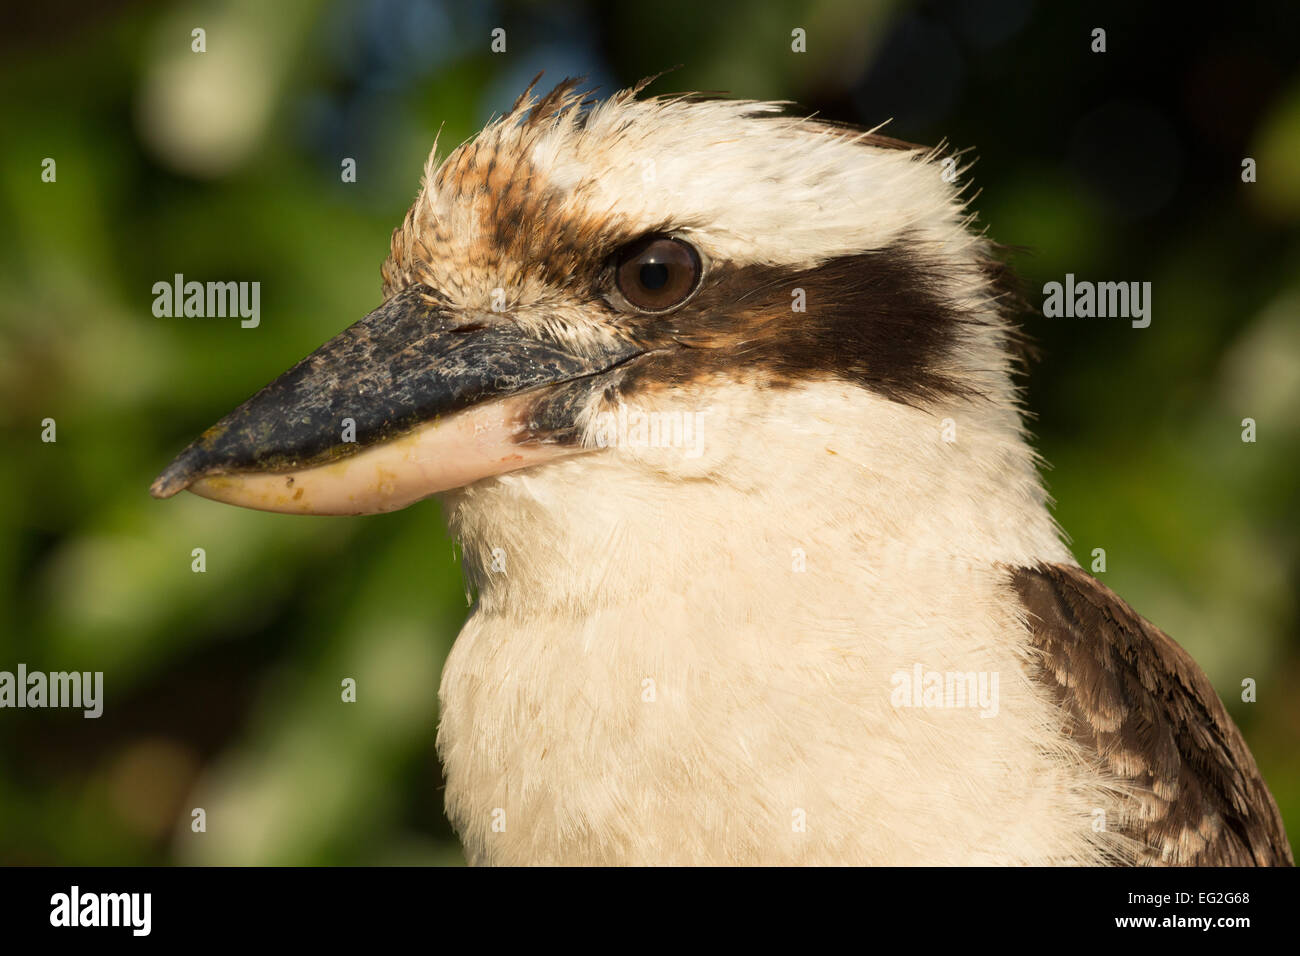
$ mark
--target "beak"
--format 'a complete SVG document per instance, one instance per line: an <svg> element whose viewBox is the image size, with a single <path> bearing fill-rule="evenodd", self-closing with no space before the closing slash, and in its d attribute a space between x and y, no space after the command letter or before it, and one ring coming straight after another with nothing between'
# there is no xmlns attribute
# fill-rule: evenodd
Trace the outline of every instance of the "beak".
<svg viewBox="0 0 1300 956"><path fill-rule="evenodd" d="M314 352L211 427L179 454L154 482L150 493L164 499L186 489L208 498L255 509L305 514L368 514L396 510L435 493L582 450L575 443L549 442L530 429L530 412L542 398L540 390L604 373L645 351L631 342L619 341L584 350L527 331L497 313L479 324L434 303L428 288L417 285L398 294Z"/></svg>

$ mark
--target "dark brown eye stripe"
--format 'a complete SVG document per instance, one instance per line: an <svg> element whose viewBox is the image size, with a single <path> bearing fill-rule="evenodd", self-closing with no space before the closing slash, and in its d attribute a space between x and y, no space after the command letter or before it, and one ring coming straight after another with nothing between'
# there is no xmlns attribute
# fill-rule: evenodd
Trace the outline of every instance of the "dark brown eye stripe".
<svg viewBox="0 0 1300 956"><path fill-rule="evenodd" d="M628 321L637 339L664 351L629 368L623 378L623 390L677 386L714 374L742 376L761 371L764 385L798 384L825 374L858 384L894 401L916 405L941 396L972 395L954 364L954 350L964 325L993 324L990 334L1013 335L1011 329L996 314L973 311L945 295L943 278L951 266L917 252L906 239L881 250L839 257L805 270L775 266L714 264L699 290L683 306L668 313ZM794 311L794 302L802 301L804 311Z"/></svg>
<svg viewBox="0 0 1300 956"><path fill-rule="evenodd" d="M526 418L522 440L575 443L579 436L578 413L599 390L610 405L644 392L686 386L716 377L750 381L765 388L782 388L830 377L856 384L890 400L922 408L936 399L980 400L982 392L964 379L955 356L964 327L982 325L1014 347L1017 343L1015 323L994 311L975 310L944 295L945 278L969 282L970 276L950 274L953 266L918 253L908 238L883 249L835 258L809 269L714 262L696 292L681 307L664 313L623 316L619 326L646 353L601 375L542 392ZM984 286L1002 308L1014 307L1000 263L990 259L980 266ZM802 299L803 311L793 309L794 301Z"/></svg>

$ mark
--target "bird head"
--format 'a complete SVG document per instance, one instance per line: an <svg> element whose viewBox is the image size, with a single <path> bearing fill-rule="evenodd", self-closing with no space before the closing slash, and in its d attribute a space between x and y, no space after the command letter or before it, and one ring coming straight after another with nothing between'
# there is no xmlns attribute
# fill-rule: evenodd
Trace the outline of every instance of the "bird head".
<svg viewBox="0 0 1300 956"><path fill-rule="evenodd" d="M396 231L383 269L384 301L202 434L157 478L151 492L165 498L185 489L235 505L289 513L356 514L392 511L432 495L564 465L562 486L578 493L585 475L611 465L671 488L721 474L741 455L751 484L788 472L795 459L836 456L883 480L912 447L913 466L939 479L955 465L939 434L942 421L969 422L983 440L979 467L1000 482L1006 449L1021 439L1012 379L1014 330L1002 315L997 267L936 152L819 120L788 116L782 104L692 97L642 97L640 86L593 104L568 80L543 97L526 90L510 111L438 163L431 154L418 196Z"/></svg>

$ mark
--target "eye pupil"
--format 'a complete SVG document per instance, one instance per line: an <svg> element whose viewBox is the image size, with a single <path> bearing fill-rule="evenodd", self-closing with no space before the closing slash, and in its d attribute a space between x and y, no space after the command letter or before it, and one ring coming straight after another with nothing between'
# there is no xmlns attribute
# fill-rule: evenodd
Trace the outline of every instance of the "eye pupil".
<svg viewBox="0 0 1300 956"><path fill-rule="evenodd" d="M657 290L666 285L669 279L669 269L665 264L656 263L642 265L640 272L640 282L646 289Z"/></svg>
<svg viewBox="0 0 1300 956"><path fill-rule="evenodd" d="M675 308L692 295L699 283L702 271L700 256L691 245L673 236L650 235L625 246L615 257L615 281L625 303L637 310L645 312L663 312Z"/></svg>

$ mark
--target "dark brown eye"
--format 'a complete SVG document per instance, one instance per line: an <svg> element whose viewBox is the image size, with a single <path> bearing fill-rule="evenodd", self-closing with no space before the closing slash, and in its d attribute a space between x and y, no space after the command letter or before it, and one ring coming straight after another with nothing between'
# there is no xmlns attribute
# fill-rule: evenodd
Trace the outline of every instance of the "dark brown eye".
<svg viewBox="0 0 1300 956"><path fill-rule="evenodd" d="M619 252L615 261L615 279L619 291L631 307L648 312L663 312L680 305L695 291L702 270L700 257L692 246L682 240L665 236L650 236L631 243Z"/></svg>

